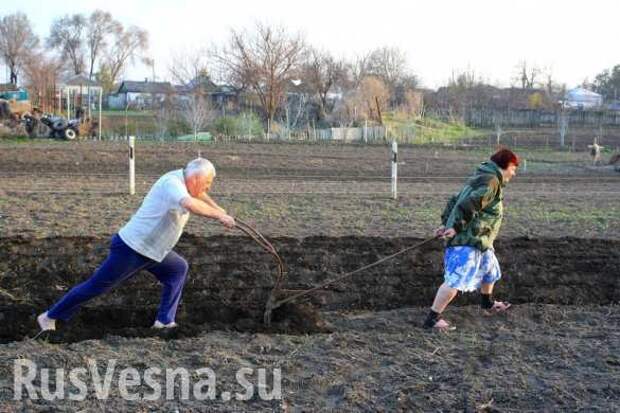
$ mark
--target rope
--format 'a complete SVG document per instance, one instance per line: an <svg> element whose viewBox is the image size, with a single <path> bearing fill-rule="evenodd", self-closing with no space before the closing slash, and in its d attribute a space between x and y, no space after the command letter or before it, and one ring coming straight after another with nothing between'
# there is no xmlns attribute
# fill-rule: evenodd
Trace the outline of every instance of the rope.
<svg viewBox="0 0 620 413"><path fill-rule="evenodd" d="M404 253L421 247L438 238L434 236L415 245L408 247L393 254L383 258L375 262L340 276L334 279L312 288L293 295L274 303L272 310L301 297L307 295L324 288L343 279L365 270L369 269L395 257Z"/></svg>
<svg viewBox="0 0 620 413"><path fill-rule="evenodd" d="M295 294L279 301L276 301L276 294L281 288L284 277L284 264L282 259L274 247L263 235L250 225L239 219L235 219L236 224L236 228L243 232L261 246L264 250L272 255L276 260L278 264L278 273L272 290L266 305L264 315L264 323L269 327L273 310L285 304L324 288L343 279L365 270L369 269L404 253L421 247L438 238L434 236L412 246L406 248L370 264L338 277L313 288Z"/></svg>

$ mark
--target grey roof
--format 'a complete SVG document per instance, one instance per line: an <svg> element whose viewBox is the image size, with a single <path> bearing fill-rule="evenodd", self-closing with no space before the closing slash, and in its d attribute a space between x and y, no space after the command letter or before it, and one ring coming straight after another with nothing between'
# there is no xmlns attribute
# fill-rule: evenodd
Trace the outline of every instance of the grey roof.
<svg viewBox="0 0 620 413"><path fill-rule="evenodd" d="M86 76L82 75L78 75L71 77L64 80L64 85L69 86L94 86L92 87L101 86L96 82L88 79Z"/></svg>
<svg viewBox="0 0 620 413"><path fill-rule="evenodd" d="M118 89L118 93L169 93L174 92L174 89L170 82L134 81L123 81Z"/></svg>
<svg viewBox="0 0 620 413"><path fill-rule="evenodd" d="M233 87L229 85L217 85L213 82L207 89L206 93L210 95L216 95L214 96L223 95L227 95L232 96L237 94L238 90ZM187 94L191 93L193 89L192 86L186 85L174 85L173 87L177 94Z"/></svg>

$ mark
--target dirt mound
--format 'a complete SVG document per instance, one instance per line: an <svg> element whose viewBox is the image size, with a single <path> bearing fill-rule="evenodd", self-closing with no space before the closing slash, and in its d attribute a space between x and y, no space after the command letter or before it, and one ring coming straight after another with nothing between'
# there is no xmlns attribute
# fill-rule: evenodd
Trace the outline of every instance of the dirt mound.
<svg viewBox="0 0 620 413"><path fill-rule="evenodd" d="M242 331L305 333L323 332L328 329L312 309L331 310L363 309L380 310L411 306L428 306L442 278L442 246L438 241L338 283L309 297L307 301L279 309L275 314L272 328L266 329L262 323L264 307L273 284L274 261L251 241L242 237L201 237L184 236L176 249L190 262L190 275L177 318L181 328L165 337L174 338L193 336L212 329L231 329ZM620 300L620 277L616 276L620 261L620 241L582 239L528 239L498 240L496 248L504 274L504 281L499 283L496 294L515 303L580 304L609 304ZM0 238L0 288L8 294L0 294L0 319L6 327L0 333L0 342L20 340L37 332L34 316L56 300L72 286L86 278L107 254L108 240L99 238L60 237L42 239ZM412 238L391 239L364 237L311 237L304 239L280 238L273 241L284 259L288 272L283 295L310 288L344 273L358 268L420 241ZM144 273L136 276L108 295L89 302L71 322L71 328L62 329L52 339L62 341L77 341L113 335L142 337L156 334L150 328L159 300L159 286L149 274ZM467 294L457 299L457 304L470 304L478 301L477 294Z"/></svg>

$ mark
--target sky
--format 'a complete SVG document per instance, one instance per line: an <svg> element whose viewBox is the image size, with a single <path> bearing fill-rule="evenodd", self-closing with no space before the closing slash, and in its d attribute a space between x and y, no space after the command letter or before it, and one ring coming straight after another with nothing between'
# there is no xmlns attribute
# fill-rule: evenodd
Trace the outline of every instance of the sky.
<svg viewBox="0 0 620 413"><path fill-rule="evenodd" d="M250 28L257 22L282 25L292 32L300 31L311 45L328 50L339 57L352 58L381 46L395 46L405 51L410 66L425 87L436 88L447 83L454 71L473 71L486 82L501 86L510 86L514 81L517 63L524 61L550 70L555 81L573 87L620 62L619 34L617 20L620 15L620 0L595 0L566 2L546 0L439 0L427 1L405 0L360 1L314 0L310 1L260 0L253 1L227 0L215 2L190 0L57 0L51 1L29 0L1 0L0 16L20 11L27 14L37 34L42 38L47 37L53 20L66 14L80 13L89 14L96 9L106 10L125 25L138 25L150 33L150 55L155 60L155 75L158 80L170 78L171 56L214 44L223 44L232 29ZM151 69L137 64L126 71L125 78L133 81L152 77ZM6 70L1 70L0 80L9 79Z"/></svg>

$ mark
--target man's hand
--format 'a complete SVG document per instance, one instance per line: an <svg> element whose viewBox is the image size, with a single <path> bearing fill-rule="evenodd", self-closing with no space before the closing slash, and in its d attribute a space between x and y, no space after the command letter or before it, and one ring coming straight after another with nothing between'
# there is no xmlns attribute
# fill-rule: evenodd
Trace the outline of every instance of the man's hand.
<svg viewBox="0 0 620 413"><path fill-rule="evenodd" d="M437 228L435 232L435 236L437 237L446 239L447 238L452 238L456 235L456 231L452 228L446 228L442 226L438 228Z"/></svg>
<svg viewBox="0 0 620 413"><path fill-rule="evenodd" d="M227 229L231 229L235 227L236 224L234 218L231 216L226 214L222 214L218 219Z"/></svg>
<svg viewBox="0 0 620 413"><path fill-rule="evenodd" d="M183 199L180 204L190 212L220 221L225 227L231 229L236 225L233 217L224 212L222 208L210 205L202 199L189 196Z"/></svg>

